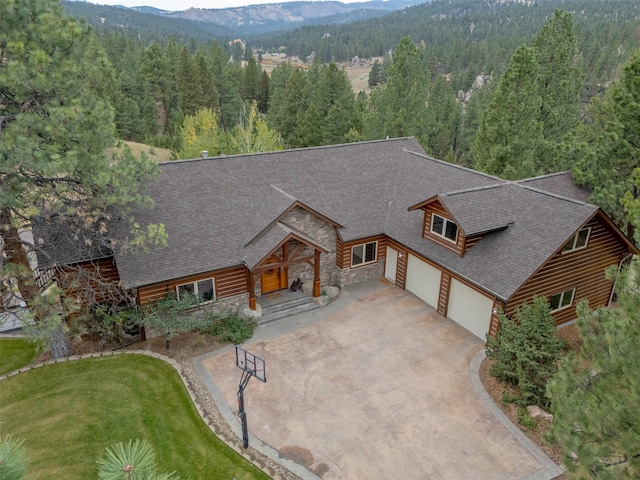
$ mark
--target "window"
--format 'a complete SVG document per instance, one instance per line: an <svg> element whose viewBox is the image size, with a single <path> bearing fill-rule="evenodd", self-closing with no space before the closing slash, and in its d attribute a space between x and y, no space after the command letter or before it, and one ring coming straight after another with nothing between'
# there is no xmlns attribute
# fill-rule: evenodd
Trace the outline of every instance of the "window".
<svg viewBox="0 0 640 480"><path fill-rule="evenodd" d="M549 301L552 312L563 309L572 305L575 292L575 288L573 288L554 295L550 297Z"/></svg>
<svg viewBox="0 0 640 480"><path fill-rule="evenodd" d="M445 238L455 243L457 239L458 228L456 224L452 221L446 219L436 214L432 214L431 228L431 232L435 234Z"/></svg>
<svg viewBox="0 0 640 480"><path fill-rule="evenodd" d="M377 242L374 241L369 243L358 245L352 247L352 257L351 266L357 266L377 262Z"/></svg>
<svg viewBox="0 0 640 480"><path fill-rule="evenodd" d="M194 282L178 285L176 288L178 299L187 295L193 295L197 297L200 303L215 300L214 279L210 278Z"/></svg>
<svg viewBox="0 0 640 480"><path fill-rule="evenodd" d="M586 248L590 234L591 227L586 227L588 228L581 229L576 235L572 236L570 240L566 243L562 250L562 254L568 252L581 249Z"/></svg>

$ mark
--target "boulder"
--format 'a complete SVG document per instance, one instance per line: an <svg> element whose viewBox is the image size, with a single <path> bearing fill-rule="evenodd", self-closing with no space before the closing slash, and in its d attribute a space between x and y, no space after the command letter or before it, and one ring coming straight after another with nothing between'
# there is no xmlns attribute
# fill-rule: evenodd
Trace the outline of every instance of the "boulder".
<svg viewBox="0 0 640 480"><path fill-rule="evenodd" d="M323 307L329 304L330 300L328 296L326 295L322 295L313 299L314 301L315 302L322 307Z"/></svg>
<svg viewBox="0 0 640 480"><path fill-rule="evenodd" d="M256 320L262 317L262 309L260 305L256 303L256 310L252 310L247 303L239 308L238 312L238 316L243 319L248 320Z"/></svg>
<svg viewBox="0 0 640 480"><path fill-rule="evenodd" d="M527 407L527 413L533 418L537 420L542 420L550 422L553 418L552 414L546 412L539 407L534 405L532 405Z"/></svg>
<svg viewBox="0 0 640 480"><path fill-rule="evenodd" d="M302 284L302 290L305 295L309 296L313 296L314 282L312 281L307 281Z"/></svg>
<svg viewBox="0 0 640 480"><path fill-rule="evenodd" d="M341 291L338 287L334 286L327 286L322 289L324 293L329 299L333 299L339 296Z"/></svg>

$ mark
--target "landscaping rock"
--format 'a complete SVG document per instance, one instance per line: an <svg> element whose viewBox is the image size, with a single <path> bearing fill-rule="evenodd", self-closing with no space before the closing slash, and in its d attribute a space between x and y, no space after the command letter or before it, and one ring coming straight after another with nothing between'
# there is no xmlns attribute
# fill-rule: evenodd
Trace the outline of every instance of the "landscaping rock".
<svg viewBox="0 0 640 480"><path fill-rule="evenodd" d="M544 411L540 407L533 405L527 407L527 413L533 418L537 420L542 420L550 422L553 420L553 415Z"/></svg>
<svg viewBox="0 0 640 480"><path fill-rule="evenodd" d="M256 320L262 317L262 307L258 304L256 304L256 310L251 310L249 306L250 305L246 304L241 306L238 312L238 316L243 319L248 320Z"/></svg>
<svg viewBox="0 0 640 480"><path fill-rule="evenodd" d="M302 290L305 295L309 296L313 296L314 282L312 281L307 281L309 282L304 282L302 285Z"/></svg>
<svg viewBox="0 0 640 480"><path fill-rule="evenodd" d="M329 304L330 300L330 298L326 295L322 295L313 299L314 301L315 302L322 307L323 307Z"/></svg>
<svg viewBox="0 0 640 480"><path fill-rule="evenodd" d="M341 291L338 287L334 286L328 286L323 288L324 293L329 299L333 299L339 296L341 292Z"/></svg>

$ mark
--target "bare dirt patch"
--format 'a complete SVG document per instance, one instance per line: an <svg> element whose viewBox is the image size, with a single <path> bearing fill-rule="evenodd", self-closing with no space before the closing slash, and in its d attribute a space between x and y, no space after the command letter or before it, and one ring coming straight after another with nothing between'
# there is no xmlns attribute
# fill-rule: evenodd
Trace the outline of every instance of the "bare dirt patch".
<svg viewBox="0 0 640 480"><path fill-rule="evenodd" d="M144 153L151 159L157 162L166 162L171 160L171 151L168 149L154 147L144 144L129 141L125 141L124 144L128 145L135 157L139 158ZM107 150L108 153L121 152L123 147L118 148L111 148Z"/></svg>

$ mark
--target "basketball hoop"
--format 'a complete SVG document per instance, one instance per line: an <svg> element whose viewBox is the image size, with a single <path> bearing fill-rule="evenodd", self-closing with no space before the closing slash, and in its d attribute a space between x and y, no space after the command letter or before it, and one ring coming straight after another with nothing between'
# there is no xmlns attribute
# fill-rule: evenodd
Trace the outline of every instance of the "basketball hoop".
<svg viewBox="0 0 640 480"><path fill-rule="evenodd" d="M240 418L242 427L243 448L248 448L249 442L247 420L244 404L244 391L251 377L255 377L266 384L266 372L264 360L236 345L236 366L243 371L239 384L238 394L237 392L239 410L238 414Z"/></svg>

